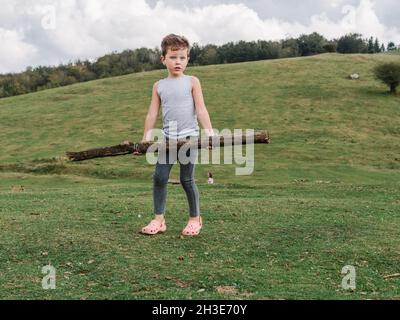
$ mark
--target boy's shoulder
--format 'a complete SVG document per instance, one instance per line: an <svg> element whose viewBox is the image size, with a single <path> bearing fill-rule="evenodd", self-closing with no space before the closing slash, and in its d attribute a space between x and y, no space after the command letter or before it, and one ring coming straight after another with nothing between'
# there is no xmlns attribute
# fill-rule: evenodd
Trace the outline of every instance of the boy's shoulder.
<svg viewBox="0 0 400 320"><path fill-rule="evenodd" d="M200 84L200 80L195 76L191 76L191 82L193 86L198 85Z"/></svg>
<svg viewBox="0 0 400 320"><path fill-rule="evenodd" d="M192 85L192 88L196 87L197 88L201 87L201 84L199 79L195 76L190 76L192 77L191 81Z"/></svg>

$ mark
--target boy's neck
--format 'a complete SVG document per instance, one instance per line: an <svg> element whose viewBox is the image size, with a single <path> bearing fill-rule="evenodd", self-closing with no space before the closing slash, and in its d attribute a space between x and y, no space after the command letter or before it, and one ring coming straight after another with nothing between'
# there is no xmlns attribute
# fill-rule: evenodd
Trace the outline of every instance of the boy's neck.
<svg viewBox="0 0 400 320"><path fill-rule="evenodd" d="M180 78L184 76L184 74L182 74L178 76L169 75L168 78L169 79L175 79Z"/></svg>

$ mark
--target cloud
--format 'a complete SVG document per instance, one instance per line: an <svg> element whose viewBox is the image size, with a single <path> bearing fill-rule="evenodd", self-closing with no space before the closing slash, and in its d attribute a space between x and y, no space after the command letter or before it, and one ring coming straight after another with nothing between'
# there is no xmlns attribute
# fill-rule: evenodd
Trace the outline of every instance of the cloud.
<svg viewBox="0 0 400 320"><path fill-rule="evenodd" d="M29 65L31 59L37 55L38 51L36 47L24 41L23 33L13 30L8 30L0 28L0 41L1 45L0 56L0 73L4 73L8 71L16 70L21 69L21 67Z"/></svg>
<svg viewBox="0 0 400 320"><path fill-rule="evenodd" d="M210 43L219 45L231 41L244 40L248 41L261 39L276 40L291 36L295 37L305 33L318 32L329 38L335 38L350 32L358 32L366 37L374 36L385 42L392 41L400 43L400 34L397 28L387 26L381 22L376 13L375 3L371 0L332 0L320 2L321 13L311 15L307 20L287 19L274 17L262 18L259 12L242 3L232 3L228 4L216 3L200 6L198 1L195 6L179 5L172 5L160 0L152 6L144 0L120 0L116 2L104 0L38 0L34 2L26 0L7 0L0 14L1 37L5 39L0 48L0 72L24 70L27 65L52 65L78 59L95 58L110 52L143 47L153 48L159 47L162 39L166 34L173 33L184 35L191 41L204 45ZM333 19L328 12L330 8L338 8L340 16Z"/></svg>
<svg viewBox="0 0 400 320"><path fill-rule="evenodd" d="M330 0L330 5L334 8L336 8L340 6L344 1L345 0Z"/></svg>

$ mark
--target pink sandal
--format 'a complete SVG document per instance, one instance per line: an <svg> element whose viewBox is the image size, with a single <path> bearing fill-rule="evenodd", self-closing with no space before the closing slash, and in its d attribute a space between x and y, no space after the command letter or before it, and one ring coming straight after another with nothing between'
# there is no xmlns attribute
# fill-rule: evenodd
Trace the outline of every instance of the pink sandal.
<svg viewBox="0 0 400 320"><path fill-rule="evenodd" d="M202 219L200 215L199 220L193 221L190 220L185 228L183 229L182 234L182 235L189 236L195 236L199 235L200 231L202 228Z"/></svg>
<svg viewBox="0 0 400 320"><path fill-rule="evenodd" d="M159 221L155 219L153 219L146 227L142 228L141 232L144 234L150 235L154 235L158 233L162 233L166 231L166 227L165 220L162 222Z"/></svg>

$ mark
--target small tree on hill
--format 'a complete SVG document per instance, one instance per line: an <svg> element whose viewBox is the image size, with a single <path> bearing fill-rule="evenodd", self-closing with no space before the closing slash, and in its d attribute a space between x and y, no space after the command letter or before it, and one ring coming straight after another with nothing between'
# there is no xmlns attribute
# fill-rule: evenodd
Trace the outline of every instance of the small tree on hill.
<svg viewBox="0 0 400 320"><path fill-rule="evenodd" d="M376 78L381 81L388 85L392 94L396 94L397 88L400 84L400 63L397 63L392 62L388 63L384 63L379 65L375 67L374 72Z"/></svg>
<svg viewBox="0 0 400 320"><path fill-rule="evenodd" d="M376 52L375 51L373 39L371 36L368 41L368 50L367 48L368 53L372 54Z"/></svg>
<svg viewBox="0 0 400 320"><path fill-rule="evenodd" d="M396 46L394 42L389 42L387 48L388 51L391 51L396 50Z"/></svg>
<svg viewBox="0 0 400 320"><path fill-rule="evenodd" d="M381 51L381 46L380 46L378 38L376 38L374 44L374 53L380 53Z"/></svg>

